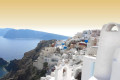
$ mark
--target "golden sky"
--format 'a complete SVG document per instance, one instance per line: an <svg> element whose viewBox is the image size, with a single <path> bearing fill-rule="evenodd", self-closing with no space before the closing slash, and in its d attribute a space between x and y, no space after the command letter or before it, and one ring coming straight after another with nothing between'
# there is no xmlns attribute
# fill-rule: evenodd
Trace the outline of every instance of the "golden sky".
<svg viewBox="0 0 120 80"><path fill-rule="evenodd" d="M3 28L7 27L16 28L24 28L37 30L49 32L59 34L65 35L72 36L76 33L86 29L101 29L104 23L105 24L111 22L113 22L120 23L120 0L0 0L0 27Z"/></svg>

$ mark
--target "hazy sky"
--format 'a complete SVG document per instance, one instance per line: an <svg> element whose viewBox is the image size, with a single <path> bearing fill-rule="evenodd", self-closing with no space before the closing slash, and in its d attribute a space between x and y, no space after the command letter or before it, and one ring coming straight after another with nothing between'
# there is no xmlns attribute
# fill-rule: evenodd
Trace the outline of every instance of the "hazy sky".
<svg viewBox="0 0 120 80"><path fill-rule="evenodd" d="M7 27L16 28L24 28L38 30L43 31L60 34L69 36L73 36L76 33L86 29L101 29L104 23L105 24L111 22L113 22L120 23L120 0L0 0L0 27L3 28Z"/></svg>

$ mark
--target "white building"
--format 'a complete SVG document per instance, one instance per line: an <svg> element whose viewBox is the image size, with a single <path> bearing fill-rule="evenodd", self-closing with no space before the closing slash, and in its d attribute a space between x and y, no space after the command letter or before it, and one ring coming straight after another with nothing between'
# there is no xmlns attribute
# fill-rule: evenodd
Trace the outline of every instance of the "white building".
<svg viewBox="0 0 120 80"><path fill-rule="evenodd" d="M90 38L91 34L91 30L87 30L83 31L82 35L82 39L87 40Z"/></svg>
<svg viewBox="0 0 120 80"><path fill-rule="evenodd" d="M120 33L120 24L112 23L108 24L107 24L103 26L101 33L99 45L97 53L97 58L96 60L91 58L92 57L86 57L83 62L82 80L120 80L120 75L119 77L120 70L119 72L120 63L120 59L119 61L120 55L120 37L119 39ZM112 29L115 25L116 27L117 25L118 31L112 31ZM90 66L92 63L93 67L92 65L92 69L91 66ZM93 62L95 64L93 65L93 64ZM87 65L89 64L90 64L90 65Z"/></svg>
<svg viewBox="0 0 120 80"><path fill-rule="evenodd" d="M88 80L92 77L94 73L94 69L95 65L96 57L88 56L84 56L83 61L82 74L82 80Z"/></svg>

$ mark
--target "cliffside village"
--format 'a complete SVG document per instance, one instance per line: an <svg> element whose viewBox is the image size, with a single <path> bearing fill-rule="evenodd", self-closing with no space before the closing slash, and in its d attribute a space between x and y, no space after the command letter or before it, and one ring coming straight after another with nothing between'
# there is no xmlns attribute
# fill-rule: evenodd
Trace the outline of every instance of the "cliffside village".
<svg viewBox="0 0 120 80"><path fill-rule="evenodd" d="M101 31L99 30L87 30L82 32L84 33L78 33L73 37L67 40L59 40L54 43L50 44L49 47L45 47L40 53L38 59L34 61L33 65L39 69L43 69L43 63L47 62L48 63L48 67L47 72L45 77L41 77L41 79L40 80L119 80L120 78L117 79L115 71L113 71L113 77L111 74L112 71L110 70L115 70L111 68L113 60L116 61L117 61L117 59L113 59L113 54L115 50L120 44L120 43L117 38L118 37L114 35L119 35L119 33L115 31L111 31L111 30L113 26L118 26L120 29L120 25L113 23L109 23L111 24L106 24ZM114 37L118 43L114 42L112 37ZM108 44L107 46L103 44ZM97 56L97 61L96 58L96 54ZM107 40L112 39L109 41ZM102 68L100 67L105 66ZM100 40L101 37L101 42ZM114 45L109 45L112 44ZM99 44L99 49L98 47ZM108 37L109 36L111 37ZM117 47L116 46L117 44ZM109 48L106 48L107 47ZM108 51L110 52L107 52ZM116 71L116 68L115 69ZM112 79L111 78L112 76Z"/></svg>
<svg viewBox="0 0 120 80"><path fill-rule="evenodd" d="M89 62L93 65L94 65L94 63L97 51L99 39L100 34L100 30L85 30L87 31L83 31L83 33L78 33L73 37L67 40L59 40L54 43L50 44L49 47L44 47L46 48L42 50L38 59L32 64L39 69L43 69L43 63L47 62L48 64L48 68L49 68L47 72L46 77L42 77L41 80L80 80L81 76L81 72L83 76L85 73L86 75L86 70L82 72L83 65L83 61L89 59L94 61ZM88 78L86 76L81 78L84 80L87 80L83 78ZM89 64L84 65L87 66L89 66ZM88 56L90 57L87 57ZM85 58L87 59L84 59ZM87 64L87 61L86 62ZM88 71L87 72L88 74ZM91 74L92 76L92 73ZM89 75L88 76L89 78Z"/></svg>

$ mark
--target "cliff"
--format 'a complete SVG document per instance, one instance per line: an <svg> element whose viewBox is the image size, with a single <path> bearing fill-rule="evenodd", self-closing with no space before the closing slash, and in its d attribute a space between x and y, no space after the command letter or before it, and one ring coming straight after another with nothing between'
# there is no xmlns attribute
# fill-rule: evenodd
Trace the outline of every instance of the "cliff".
<svg viewBox="0 0 120 80"><path fill-rule="evenodd" d="M18 30L12 29L8 31L4 36L4 38L13 38L11 39L20 38L31 38L36 39L49 40L54 39L61 40L69 38L66 36L54 34L40 31L36 31L27 29L20 29Z"/></svg>
<svg viewBox="0 0 120 80"><path fill-rule="evenodd" d="M37 70L37 68L33 67L33 63L35 59L36 60L38 57L40 52L44 47L48 47L50 43L51 44L53 43L57 40L51 40L45 41L46 40L42 41L38 44L36 48L30 51L25 53L23 58L19 60L16 60L10 61L10 63L6 68L9 72L4 78L0 79L1 80L39 80L41 76L45 76L46 70L44 68L41 70Z"/></svg>
<svg viewBox="0 0 120 80"><path fill-rule="evenodd" d="M0 67L6 66L8 63L8 62L1 58L0 59Z"/></svg>

